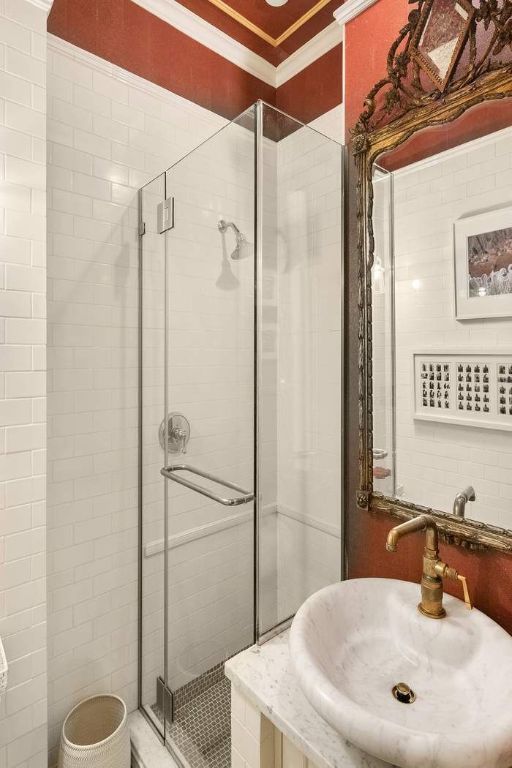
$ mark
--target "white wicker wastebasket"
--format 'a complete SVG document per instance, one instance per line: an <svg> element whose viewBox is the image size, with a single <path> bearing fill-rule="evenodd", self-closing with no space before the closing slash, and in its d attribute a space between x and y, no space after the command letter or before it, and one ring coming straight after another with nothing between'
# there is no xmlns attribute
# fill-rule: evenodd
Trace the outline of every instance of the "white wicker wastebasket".
<svg viewBox="0 0 512 768"><path fill-rule="evenodd" d="M79 703L68 715L63 725L58 764L59 768L130 768L131 758L130 737L127 725L127 713L125 703L117 696L104 694L88 698Z"/></svg>

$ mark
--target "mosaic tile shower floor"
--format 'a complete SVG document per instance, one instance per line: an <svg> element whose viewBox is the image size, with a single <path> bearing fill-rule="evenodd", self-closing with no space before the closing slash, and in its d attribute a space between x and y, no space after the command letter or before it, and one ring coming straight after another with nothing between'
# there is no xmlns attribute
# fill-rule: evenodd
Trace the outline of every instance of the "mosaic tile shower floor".
<svg viewBox="0 0 512 768"><path fill-rule="evenodd" d="M230 768L231 760L230 711L230 683L224 675L223 664L211 671L179 690L175 693L175 717L173 723L167 726L170 738L178 753L184 757L190 768ZM159 719L163 721L162 711L154 705L153 710Z"/></svg>

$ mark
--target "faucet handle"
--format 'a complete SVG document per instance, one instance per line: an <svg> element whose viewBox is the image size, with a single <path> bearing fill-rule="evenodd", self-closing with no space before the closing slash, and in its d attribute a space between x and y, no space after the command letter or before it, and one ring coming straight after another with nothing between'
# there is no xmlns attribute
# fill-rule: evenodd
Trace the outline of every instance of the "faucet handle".
<svg viewBox="0 0 512 768"><path fill-rule="evenodd" d="M472 610L472 605L471 601L466 577L459 574L458 573L457 578L462 584L465 604L468 610Z"/></svg>
<svg viewBox="0 0 512 768"><path fill-rule="evenodd" d="M465 604L469 611L472 609L472 605L467 584L467 580L465 576L460 575L457 570L449 566L439 559L435 566L435 571L438 576L442 578L447 578L453 580L457 580L461 582L463 590Z"/></svg>

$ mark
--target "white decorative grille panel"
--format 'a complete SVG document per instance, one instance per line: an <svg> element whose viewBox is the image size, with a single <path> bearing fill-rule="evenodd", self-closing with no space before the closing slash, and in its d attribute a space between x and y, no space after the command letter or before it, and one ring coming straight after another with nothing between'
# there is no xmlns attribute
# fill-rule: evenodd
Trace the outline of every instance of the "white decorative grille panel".
<svg viewBox="0 0 512 768"><path fill-rule="evenodd" d="M414 415L416 419L443 421L486 428L512 430L512 353L488 354L484 353L415 353L413 357L415 390L415 404Z"/></svg>

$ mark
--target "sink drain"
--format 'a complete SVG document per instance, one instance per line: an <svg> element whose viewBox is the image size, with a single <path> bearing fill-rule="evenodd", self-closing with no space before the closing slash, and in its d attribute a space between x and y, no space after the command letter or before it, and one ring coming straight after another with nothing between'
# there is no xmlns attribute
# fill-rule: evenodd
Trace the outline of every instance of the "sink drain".
<svg viewBox="0 0 512 768"><path fill-rule="evenodd" d="M393 697L398 701L402 703L409 704L413 703L416 699L416 695L412 689L405 683L399 681L392 689Z"/></svg>

